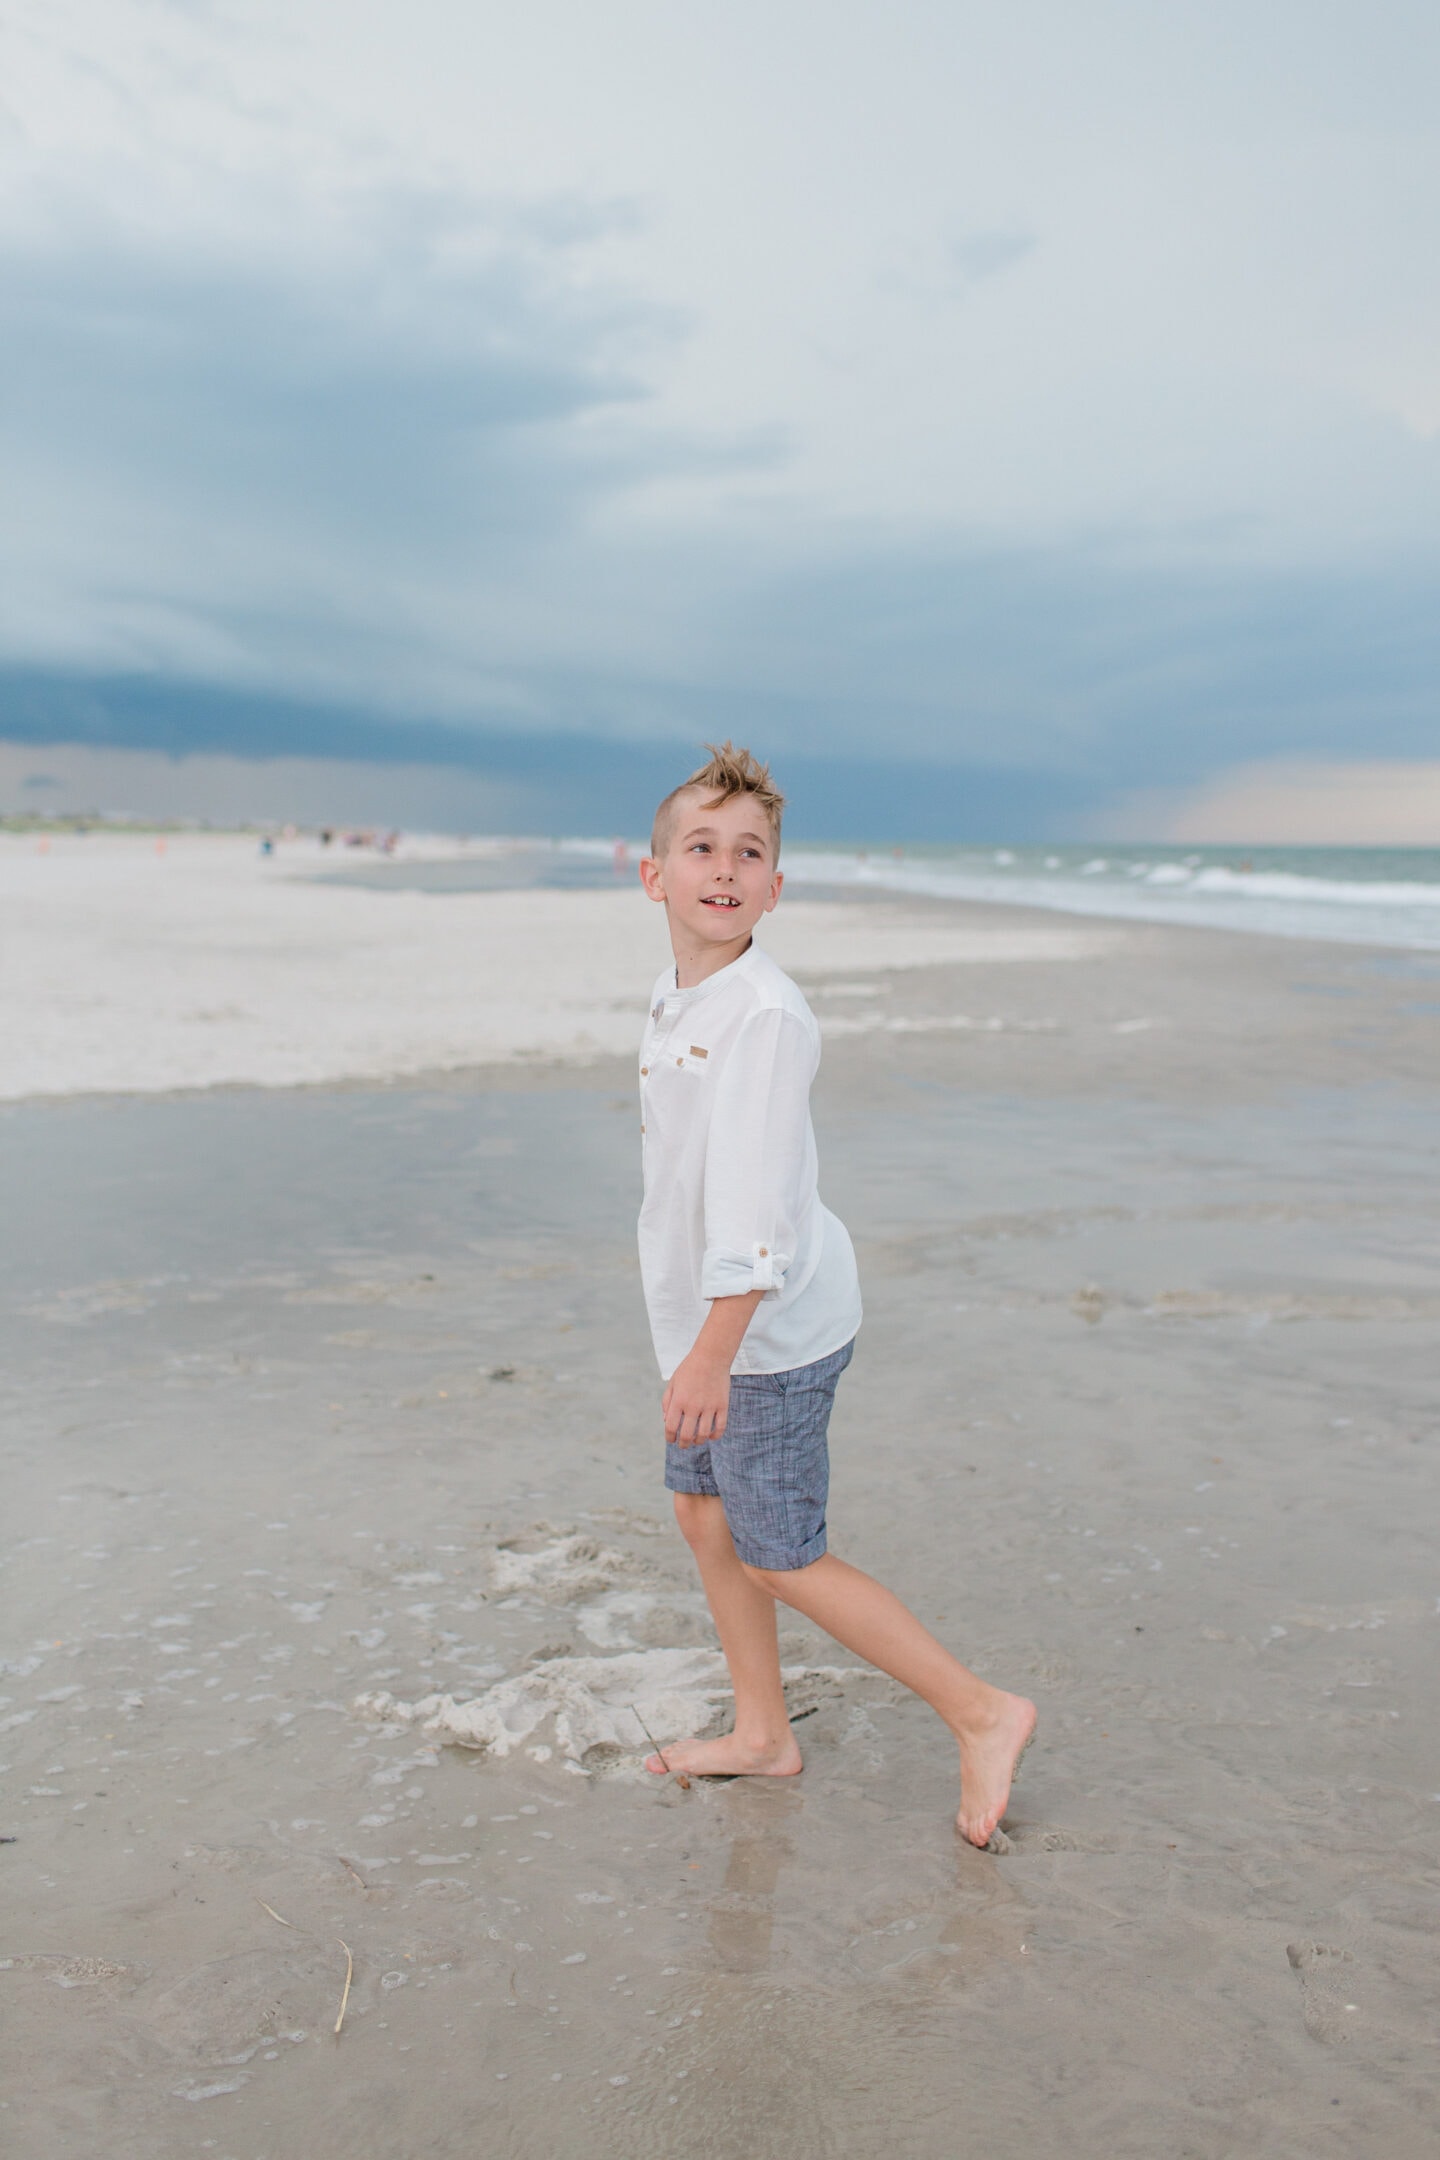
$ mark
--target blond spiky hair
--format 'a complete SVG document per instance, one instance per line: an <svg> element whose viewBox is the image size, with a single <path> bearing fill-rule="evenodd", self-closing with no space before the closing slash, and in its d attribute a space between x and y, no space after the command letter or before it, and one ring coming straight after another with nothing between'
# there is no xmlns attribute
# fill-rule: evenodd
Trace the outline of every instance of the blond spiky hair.
<svg viewBox="0 0 1440 2160"><path fill-rule="evenodd" d="M740 795L753 795L764 813L774 840L774 858L778 863L784 798L772 781L768 767L758 761L748 749L736 747L729 739L719 746L707 744L708 760L668 795L657 808L652 831L652 854L657 860L663 857L673 836L676 805L685 792L704 790L707 795L706 808L713 808Z"/></svg>

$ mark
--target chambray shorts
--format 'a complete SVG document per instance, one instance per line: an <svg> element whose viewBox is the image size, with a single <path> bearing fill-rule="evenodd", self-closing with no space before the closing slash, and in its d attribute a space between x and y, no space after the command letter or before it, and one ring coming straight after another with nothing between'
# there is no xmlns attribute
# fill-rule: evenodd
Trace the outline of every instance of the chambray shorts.
<svg viewBox="0 0 1440 2160"><path fill-rule="evenodd" d="M838 1351L807 1366L773 1374L732 1375L726 1433L718 1440L685 1447L666 1441L665 1485L670 1491L719 1496L739 1559L748 1565L777 1570L799 1569L819 1558L827 1549L825 1514L829 1474L827 1430L836 1387L853 1354L853 1340Z"/></svg>

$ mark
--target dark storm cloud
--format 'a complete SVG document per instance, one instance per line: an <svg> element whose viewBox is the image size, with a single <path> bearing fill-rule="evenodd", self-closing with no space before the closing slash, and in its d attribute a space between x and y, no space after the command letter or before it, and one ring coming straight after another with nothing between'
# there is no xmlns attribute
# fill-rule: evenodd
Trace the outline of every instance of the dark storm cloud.
<svg viewBox="0 0 1440 2160"><path fill-rule="evenodd" d="M14 669L0 676L0 737L186 752L221 749L260 759L296 755L455 767L506 783L528 829L631 830L640 805L672 783L702 741L738 734L775 759L801 805L795 836L1038 838L1095 830L1118 793L1194 785L1219 768L1279 754L1416 758L1434 755L1434 685L1440 681L1440 607L1424 583L1315 574L1140 573L1071 554L993 556L885 551L877 546L829 569L731 582L719 661L688 671L639 673L614 664L571 671L537 662L526 676L527 724L499 703L459 721L390 718L357 702L319 703L152 676L93 678Z"/></svg>
<svg viewBox="0 0 1440 2160"><path fill-rule="evenodd" d="M200 682L66 676L46 671L0 670L0 740L162 752L177 762L215 752L237 754L258 764L296 758L329 761L341 799L340 765L400 771L413 793L416 767L429 765L437 776L425 816L439 827L457 818L446 777L482 778L503 808L486 812L491 830L640 834L654 805L696 761L702 739L738 731L779 761L779 777L794 799L786 827L795 839L934 839L1047 834L1083 825L1094 790L1073 776L1020 771L957 759L895 758L883 741L855 750L784 748L784 710L741 709L692 686L677 686L671 710L674 739L635 742L601 732L396 721L357 710L231 692ZM269 814L287 815L278 795ZM615 685L611 693L623 703L627 686Z"/></svg>
<svg viewBox="0 0 1440 2160"><path fill-rule="evenodd" d="M1255 756L1328 751L1399 757L1433 754L1435 697L1440 681L1440 581L1432 574L1136 565L1100 549L994 550L857 543L845 562L798 570L746 595L725 645L742 659L704 705L711 725L737 710L762 715L780 740L816 754L840 744L851 754L882 738L897 758L956 761L1053 779L1099 798L1116 786L1186 782L1228 763Z"/></svg>

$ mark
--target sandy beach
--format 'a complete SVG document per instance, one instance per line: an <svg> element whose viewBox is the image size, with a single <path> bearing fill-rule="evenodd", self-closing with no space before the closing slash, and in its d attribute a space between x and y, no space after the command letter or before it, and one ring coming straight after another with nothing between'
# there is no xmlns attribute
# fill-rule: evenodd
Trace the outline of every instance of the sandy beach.
<svg viewBox="0 0 1440 2160"><path fill-rule="evenodd" d="M0 840L5 965L0 978L0 1100L90 1092L156 1092L221 1085L321 1084L560 1059L577 1065L632 1052L636 1012L660 962L664 925L631 872L585 894L525 887L531 855L497 843L450 850L418 843L408 863L351 862L301 840L262 858L252 836L104 834ZM789 901L771 940L783 964L815 980L934 966L1062 959L1106 949L1108 928L1011 911L1007 922L930 903ZM491 891L417 890L416 873L448 863L515 879ZM844 1009L846 1026L884 1026L873 1000Z"/></svg>
<svg viewBox="0 0 1440 2160"><path fill-rule="evenodd" d="M791 1785L649 1780L635 1708L662 1741L726 1711L714 1641L660 1486L658 1392L633 1255L639 1167L630 1045L664 946L659 915L631 891L361 891L236 840L131 841L82 856L6 842L3 1034L5 1636L0 1701L4 2147L19 2160L112 2153L234 2156L827 2156L1416 2160L1433 2151L1440 2096L1440 1573L1437 1563L1437 956L879 897L785 899L766 941L811 993L828 1044L815 1102L825 1194L856 1236L868 1316L833 1424L832 1546L883 1577L985 1674L1036 1697L1042 1724L996 1853L957 1840L954 1751L934 1718L802 1624L781 1638L807 1771Z"/></svg>

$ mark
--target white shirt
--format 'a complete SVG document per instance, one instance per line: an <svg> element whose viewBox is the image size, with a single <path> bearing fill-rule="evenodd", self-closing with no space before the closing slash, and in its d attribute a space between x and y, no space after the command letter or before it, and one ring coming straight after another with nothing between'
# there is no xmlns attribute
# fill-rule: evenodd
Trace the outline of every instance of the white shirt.
<svg viewBox="0 0 1440 2160"><path fill-rule="evenodd" d="M853 1248L843 1224L820 1203L809 1091L820 1057L820 1030L800 990L764 952L752 945L740 958L694 987L677 990L672 967L656 983L640 1061L645 1194L638 1224L641 1270L657 1360L667 1381L693 1346L713 1299L764 1291L731 1369L738 1373L772 1373L807 1365L843 1347L859 1328L862 1312Z"/></svg>

